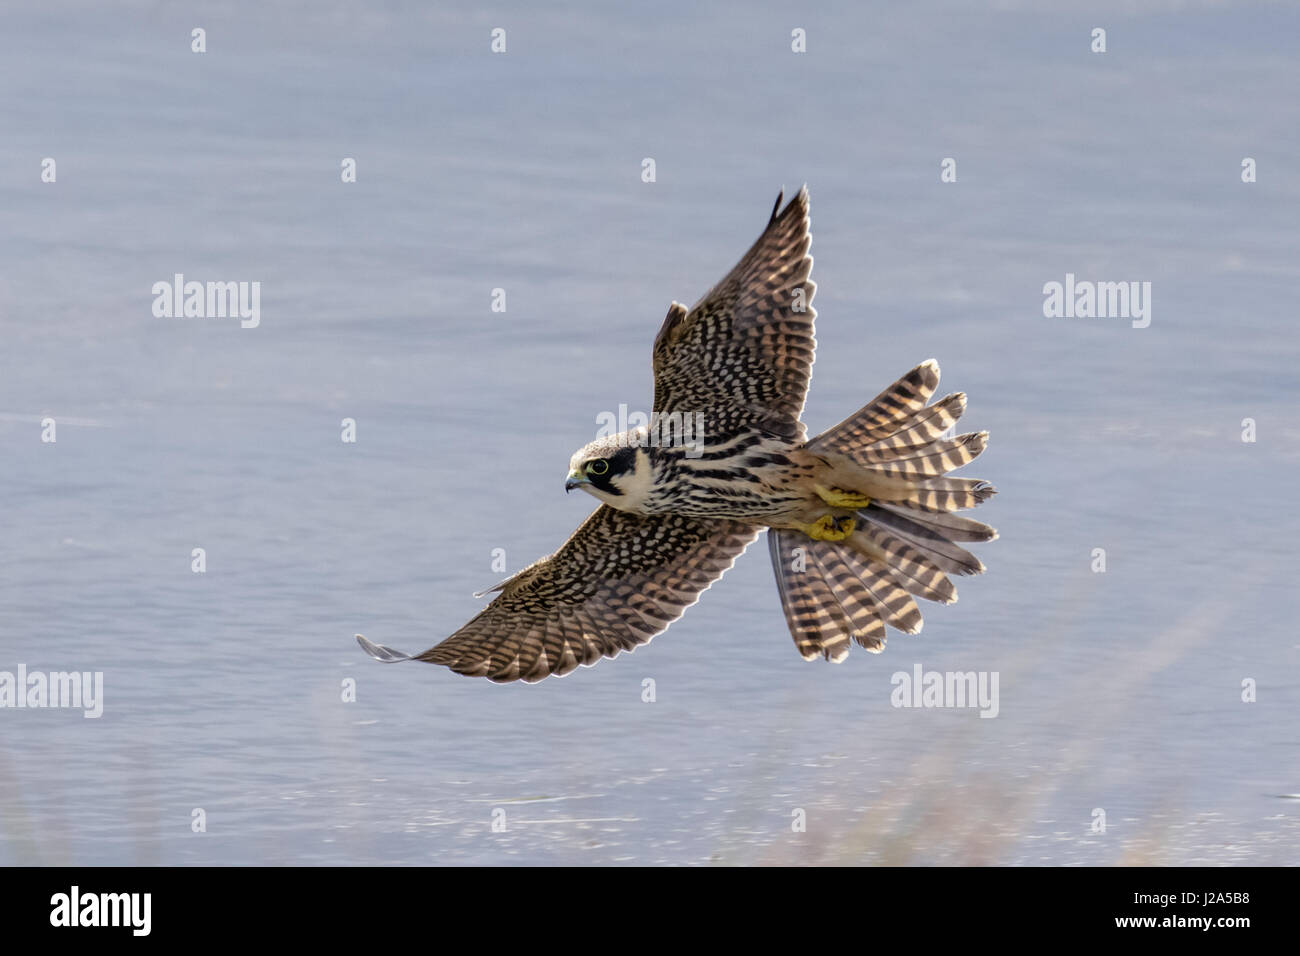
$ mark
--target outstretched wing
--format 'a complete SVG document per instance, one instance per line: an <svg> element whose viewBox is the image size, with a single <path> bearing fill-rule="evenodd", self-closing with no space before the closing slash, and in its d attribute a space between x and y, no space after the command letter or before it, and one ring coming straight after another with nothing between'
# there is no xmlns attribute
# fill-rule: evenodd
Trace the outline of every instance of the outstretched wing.
<svg viewBox="0 0 1300 956"><path fill-rule="evenodd" d="M647 642L671 624L723 573L755 538L759 528L734 522L696 519L670 515L646 517L626 513L601 505L554 555L541 559L504 583L500 594L483 611L446 640L414 658L443 665L467 676L484 676L498 682L541 680L551 674L560 675ZM382 661L410 659L405 655L358 637L366 651Z"/></svg>
<svg viewBox="0 0 1300 956"><path fill-rule="evenodd" d="M653 362L655 381L654 412L704 415L707 434L728 434L744 428L759 428L786 438L802 441L805 435L801 417L815 351L813 297L816 285L811 281L809 202L806 186L782 211L780 194L765 232L728 275L689 310L674 302L655 340Z"/></svg>

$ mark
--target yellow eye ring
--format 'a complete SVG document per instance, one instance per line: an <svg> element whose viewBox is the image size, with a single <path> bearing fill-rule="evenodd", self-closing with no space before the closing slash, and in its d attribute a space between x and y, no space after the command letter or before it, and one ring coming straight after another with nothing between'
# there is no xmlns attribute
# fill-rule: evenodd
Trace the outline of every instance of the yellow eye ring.
<svg viewBox="0 0 1300 956"><path fill-rule="evenodd" d="M597 476L603 476L609 471L609 465L607 461L602 459L591 461L586 468L589 474Z"/></svg>

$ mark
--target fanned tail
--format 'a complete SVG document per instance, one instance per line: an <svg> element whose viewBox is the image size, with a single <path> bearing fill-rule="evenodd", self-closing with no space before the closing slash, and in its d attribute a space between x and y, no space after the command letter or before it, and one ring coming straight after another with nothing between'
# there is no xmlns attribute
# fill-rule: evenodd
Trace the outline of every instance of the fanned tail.
<svg viewBox="0 0 1300 956"><path fill-rule="evenodd" d="M974 460L987 447L987 431L944 437L965 411L966 397L959 392L927 406L939 380L939 366L932 359L917 366L852 416L808 442L808 449L847 460L845 467L858 475L857 491L875 490L871 503L857 511L855 531L842 542L816 541L795 530L769 530L769 545L786 619L798 650L805 659L843 660L853 641L873 652L883 651L887 625L908 634L921 631L922 618L913 596L948 605L958 599L949 575L974 575L986 570L978 558L957 542L989 541L998 537L993 527L950 512L976 506L996 493L992 485L979 479L947 477L948 473Z"/></svg>
<svg viewBox="0 0 1300 956"><path fill-rule="evenodd" d="M774 529L769 531L769 546L788 625L799 653L808 661L820 656L837 663L846 658L852 641L876 654L885 648L887 625L907 634L920 632L923 618L912 595L921 592L905 574L896 571L883 561L837 543L811 540L800 532Z"/></svg>

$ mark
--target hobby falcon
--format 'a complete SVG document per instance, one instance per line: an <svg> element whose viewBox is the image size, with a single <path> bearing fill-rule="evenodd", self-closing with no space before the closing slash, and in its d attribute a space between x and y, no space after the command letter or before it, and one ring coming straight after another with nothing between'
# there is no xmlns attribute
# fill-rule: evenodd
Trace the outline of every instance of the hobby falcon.
<svg viewBox="0 0 1300 956"><path fill-rule="evenodd" d="M565 487L590 493L602 503L555 553L538 561L491 589L500 592L478 615L441 643L414 657L356 636L364 650L381 661L420 660L501 682L559 676L649 641L680 617L765 528L781 601L797 650L806 659L844 660L853 641L873 653L883 650L887 627L916 634L923 624L914 596L947 604L957 600L949 575L980 574L985 566L959 543L995 539L993 528L952 512L980 504L995 492L987 481L946 475L977 457L986 446L986 431L945 437L966 407L961 392L927 406L940 377L934 360L920 364L843 422L808 440L801 417L814 358L809 202L806 186L783 210L780 195L764 232L730 273L689 310L674 301L653 345L654 399L650 424L590 443L572 456Z"/></svg>

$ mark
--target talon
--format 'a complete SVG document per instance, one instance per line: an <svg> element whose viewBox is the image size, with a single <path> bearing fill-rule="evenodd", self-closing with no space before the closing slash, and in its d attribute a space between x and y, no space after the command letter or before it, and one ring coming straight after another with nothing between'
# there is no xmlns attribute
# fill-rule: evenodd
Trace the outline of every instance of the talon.
<svg viewBox="0 0 1300 956"><path fill-rule="evenodd" d="M868 496L855 492L839 488L817 485L815 489L819 497L831 507L858 510L865 508L870 504L872 499Z"/></svg>
<svg viewBox="0 0 1300 956"><path fill-rule="evenodd" d="M804 530L807 535L815 540L835 542L842 541L849 537L856 528L856 520L850 516L836 516L828 514L822 516Z"/></svg>

